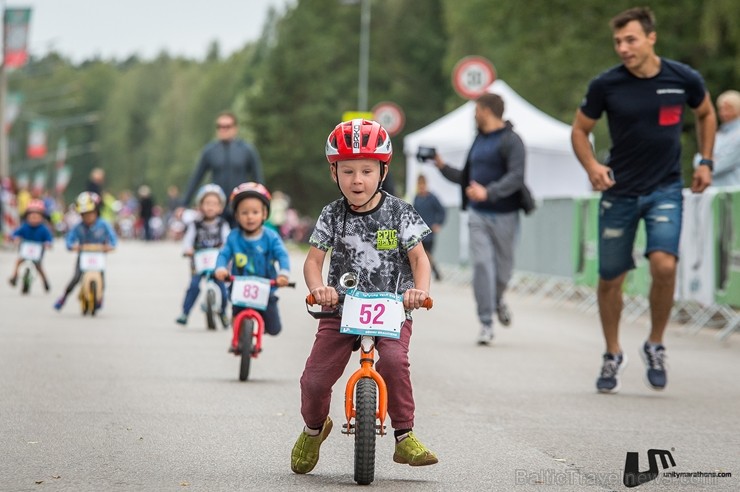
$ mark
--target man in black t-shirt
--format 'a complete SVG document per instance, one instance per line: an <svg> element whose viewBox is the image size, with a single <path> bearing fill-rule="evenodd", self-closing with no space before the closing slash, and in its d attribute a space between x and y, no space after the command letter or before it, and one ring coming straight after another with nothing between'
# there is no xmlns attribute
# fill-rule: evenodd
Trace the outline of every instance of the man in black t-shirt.
<svg viewBox="0 0 740 492"><path fill-rule="evenodd" d="M684 109L687 105L695 112L699 150L703 157L693 176L691 190L699 194L711 184L712 151L716 129L715 113L702 78L696 71L684 64L656 56L654 49L656 37L654 16L648 8L633 8L619 14L610 21L615 49L622 62L593 79L572 125L572 142L575 153L586 171L595 190L602 191L599 219L599 268L598 303L606 346L601 373L596 384L598 392L613 393L619 391L619 376L628 361L619 344L619 323L622 306L622 286L628 271L636 266L631 253L639 220L645 220L647 243L645 254L649 261L652 280L650 295L651 332L639 351L647 366L647 383L652 389L662 390L666 384L663 337L673 303L682 212L681 151L680 139ZM607 116L612 145L607 163L601 164L596 160L588 138L598 119L604 112Z"/></svg>

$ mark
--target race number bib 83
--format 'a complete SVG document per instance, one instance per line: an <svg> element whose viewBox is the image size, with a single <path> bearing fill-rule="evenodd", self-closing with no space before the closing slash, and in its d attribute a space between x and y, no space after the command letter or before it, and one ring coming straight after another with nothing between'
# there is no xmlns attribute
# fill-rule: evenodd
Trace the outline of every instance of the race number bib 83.
<svg viewBox="0 0 740 492"><path fill-rule="evenodd" d="M201 274L211 272L215 269L217 259L219 251L217 248L207 248L194 252L194 264L196 273Z"/></svg>
<svg viewBox="0 0 740 492"><path fill-rule="evenodd" d="M401 328L406 319L401 296L390 292L368 293L356 291L346 295L344 300L342 317L339 332L351 334L376 336L400 339Z"/></svg>
<svg viewBox="0 0 740 492"><path fill-rule="evenodd" d="M269 300L270 290L270 280L262 277L246 276L235 276L232 284L231 301L235 306L248 307L260 310L266 309Z"/></svg>
<svg viewBox="0 0 740 492"><path fill-rule="evenodd" d="M101 252L82 251L80 254L79 261L80 269L82 272L93 271L104 271L105 267L105 253Z"/></svg>
<svg viewBox="0 0 740 492"><path fill-rule="evenodd" d="M36 261L40 261L43 251L43 243L36 242L32 241L24 241L20 243L19 251L19 255L21 259L25 260Z"/></svg>

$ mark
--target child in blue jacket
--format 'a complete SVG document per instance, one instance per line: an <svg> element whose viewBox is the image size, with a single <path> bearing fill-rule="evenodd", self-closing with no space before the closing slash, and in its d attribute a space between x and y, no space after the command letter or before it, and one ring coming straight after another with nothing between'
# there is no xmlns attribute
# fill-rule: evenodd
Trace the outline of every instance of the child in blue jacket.
<svg viewBox="0 0 740 492"><path fill-rule="evenodd" d="M263 226L269 215L271 196L267 188L258 183L248 182L237 186L231 193L230 202L238 227L232 230L219 254L216 265L215 276L218 280L227 280L230 275L262 277L276 281L270 292L268 306L261 312L265 325L265 331L271 335L277 335L282 327L277 305L278 298L274 294L275 288L287 286L289 282L290 267L289 256L282 239L277 232ZM232 305L232 316L236 316L245 308L237 305Z"/></svg>
<svg viewBox="0 0 740 492"><path fill-rule="evenodd" d="M51 246L53 239L51 232L45 223L46 215L46 208L42 200L35 199L31 200L24 213L23 222L19 228L14 231L11 237L14 242L19 244L25 242L39 243L42 245L40 257L32 260L43 282L45 291L48 292L50 288L47 277L42 267L41 263L45 249ZM16 262L13 273L9 280L10 285L15 286L17 282L18 269L24 258L19 257Z"/></svg>
<svg viewBox="0 0 740 492"><path fill-rule="evenodd" d="M99 216L99 210L101 203L101 199L99 195L93 192L81 192L76 199L76 211L81 215L82 221L69 231L66 237L66 246L69 251L81 252L83 246L92 244L101 245L102 251L107 252L113 250L117 245L117 237L111 225ZM74 276L66 288L64 293L54 304L55 310L61 310L68 296L83 277L80 267L78 254ZM102 306L98 305L98 309Z"/></svg>

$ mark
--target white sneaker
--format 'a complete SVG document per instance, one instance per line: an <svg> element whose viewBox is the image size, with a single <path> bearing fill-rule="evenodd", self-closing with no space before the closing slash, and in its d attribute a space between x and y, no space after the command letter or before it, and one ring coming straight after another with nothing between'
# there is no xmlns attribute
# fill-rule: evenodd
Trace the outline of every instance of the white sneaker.
<svg viewBox="0 0 740 492"><path fill-rule="evenodd" d="M491 325L482 325L480 333L478 339L478 345L487 345L494 339L493 326Z"/></svg>

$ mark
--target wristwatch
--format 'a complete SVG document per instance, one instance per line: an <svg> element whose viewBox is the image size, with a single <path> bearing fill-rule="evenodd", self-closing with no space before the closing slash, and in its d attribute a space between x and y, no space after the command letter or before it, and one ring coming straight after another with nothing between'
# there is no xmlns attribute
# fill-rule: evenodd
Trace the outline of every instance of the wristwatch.
<svg viewBox="0 0 740 492"><path fill-rule="evenodd" d="M709 167L710 171L713 171L714 161L711 159L706 158L702 158L699 162L699 165L704 165Z"/></svg>

